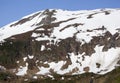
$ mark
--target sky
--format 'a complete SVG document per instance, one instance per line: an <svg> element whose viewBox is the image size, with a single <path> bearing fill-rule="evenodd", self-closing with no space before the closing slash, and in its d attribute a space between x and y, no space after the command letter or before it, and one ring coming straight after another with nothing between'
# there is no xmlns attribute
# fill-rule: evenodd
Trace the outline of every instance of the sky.
<svg viewBox="0 0 120 83"><path fill-rule="evenodd" d="M47 9L56 9L71 10L90 10L94 9L107 8L120 8L120 0L0 0L0 27L1 27L14 21L18 20L24 16L28 15L35 12Z"/></svg>

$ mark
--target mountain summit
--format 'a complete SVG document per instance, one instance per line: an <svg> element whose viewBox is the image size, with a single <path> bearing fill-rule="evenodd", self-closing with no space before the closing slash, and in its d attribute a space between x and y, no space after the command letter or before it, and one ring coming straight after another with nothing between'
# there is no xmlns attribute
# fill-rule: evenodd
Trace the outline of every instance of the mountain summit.
<svg viewBox="0 0 120 83"><path fill-rule="evenodd" d="M120 13L120 9L102 9L90 10L72 11L62 10L60 9L56 10L52 9L48 9L46 10L34 13L30 15L24 17L20 20L9 24L1 28L0 29L0 68L4 71L8 71L13 73L18 76L36 76L35 78L39 77L41 75L47 76L50 75L54 74L54 73L62 75L76 75L81 74L87 72L91 72L97 74L105 74L111 71L120 65Z"/></svg>

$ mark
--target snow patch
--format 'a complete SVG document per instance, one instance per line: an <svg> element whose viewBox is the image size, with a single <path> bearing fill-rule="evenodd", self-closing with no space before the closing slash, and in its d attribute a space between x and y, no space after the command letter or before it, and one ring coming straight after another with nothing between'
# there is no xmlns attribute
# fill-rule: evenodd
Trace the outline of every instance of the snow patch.
<svg viewBox="0 0 120 83"><path fill-rule="evenodd" d="M27 62L25 67L22 67L22 66L18 69L18 73L17 71L16 75L21 76L23 76L27 74L28 67L28 63Z"/></svg>
<svg viewBox="0 0 120 83"><path fill-rule="evenodd" d="M16 61L16 63L19 63L21 61Z"/></svg>
<svg viewBox="0 0 120 83"><path fill-rule="evenodd" d="M45 75L46 74L50 74L50 69L53 69L55 73L56 71L58 74L61 68L66 62L67 61L60 61L56 63L54 62L49 62L51 63L46 62L43 64L48 64L49 66L49 68L39 67L38 67L40 71L35 74L40 74Z"/></svg>
<svg viewBox="0 0 120 83"><path fill-rule="evenodd" d="M38 37L42 34L35 33L33 33L31 37Z"/></svg>
<svg viewBox="0 0 120 83"><path fill-rule="evenodd" d="M38 77L37 76L33 76L33 79L37 79Z"/></svg>
<svg viewBox="0 0 120 83"><path fill-rule="evenodd" d="M33 59L35 57L32 55L28 55L29 60L30 59Z"/></svg>
<svg viewBox="0 0 120 83"><path fill-rule="evenodd" d="M27 57L24 57L23 60L26 61L27 59Z"/></svg>
<svg viewBox="0 0 120 83"><path fill-rule="evenodd" d="M6 70L6 68L5 67L0 65L0 70Z"/></svg>
<svg viewBox="0 0 120 83"><path fill-rule="evenodd" d="M41 47L41 51L45 50L45 46L43 44Z"/></svg>

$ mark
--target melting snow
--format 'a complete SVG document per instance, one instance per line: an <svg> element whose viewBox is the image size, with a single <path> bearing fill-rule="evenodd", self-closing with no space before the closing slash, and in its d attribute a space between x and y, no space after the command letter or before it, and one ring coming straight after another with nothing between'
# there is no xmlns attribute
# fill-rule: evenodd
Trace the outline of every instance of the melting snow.
<svg viewBox="0 0 120 83"><path fill-rule="evenodd" d="M48 63L50 67L49 68L39 67L38 67L40 71L36 73L39 74L43 74L41 75L49 74L50 73L50 69L54 69L54 71L58 73L60 69L66 62L67 61L60 61L57 63L53 62L49 63L47 62L44 64Z"/></svg>
<svg viewBox="0 0 120 83"><path fill-rule="evenodd" d="M33 59L35 57L32 55L28 55L29 59Z"/></svg>
<svg viewBox="0 0 120 83"><path fill-rule="evenodd" d="M18 73L17 71L16 75L21 76L25 76L23 75L27 74L28 67L28 63L27 62L25 67L22 67L22 66L18 69Z"/></svg>
<svg viewBox="0 0 120 83"><path fill-rule="evenodd" d="M6 68L5 67L0 65L0 70L6 70Z"/></svg>
<svg viewBox="0 0 120 83"><path fill-rule="evenodd" d="M33 76L33 79L37 79L38 77L37 76Z"/></svg>
<svg viewBox="0 0 120 83"><path fill-rule="evenodd" d="M34 33L33 32L32 37L37 37L41 35L41 34Z"/></svg>
<svg viewBox="0 0 120 83"><path fill-rule="evenodd" d="M72 62L72 66L71 64L67 70L70 70L76 67L79 68L79 73L84 73L83 68L87 67L91 68L90 69L89 73L90 72L102 74L104 74L114 69L117 62L118 62L120 55L119 57L120 51L119 53L120 48L114 49L116 48L112 48L110 49L106 52L102 52L102 50L103 46L96 46L95 49L96 52L94 53L90 56L85 56L84 55L85 59L86 60L82 61L82 58L80 54L78 56L73 54L72 52L70 55L71 60ZM97 68L96 63L99 63L100 64L100 68ZM83 65L81 67L80 64L75 62L77 61L79 62ZM79 57L80 57L80 59L76 58ZM76 74L78 74L77 72ZM108 71L105 71L106 70Z"/></svg>
<svg viewBox="0 0 120 83"><path fill-rule="evenodd" d="M16 63L19 63L19 61L16 61Z"/></svg>
<svg viewBox="0 0 120 83"><path fill-rule="evenodd" d="M27 59L27 57L24 57L23 60L26 61Z"/></svg>
<svg viewBox="0 0 120 83"><path fill-rule="evenodd" d="M28 79L24 79L24 81L28 81Z"/></svg>
<svg viewBox="0 0 120 83"><path fill-rule="evenodd" d="M41 51L42 51L46 48L45 47L43 44L41 47Z"/></svg>
<svg viewBox="0 0 120 83"><path fill-rule="evenodd" d="M43 63L45 64L49 64L49 67L47 68L41 67L37 67L41 70L36 74L43 74L41 75L50 74L50 69L51 69L55 70L53 71L59 74L63 74L71 72L74 68L76 68L80 69L72 74L81 74L85 72L83 69L86 67L89 67L90 69L89 73L90 72L101 74L104 74L108 72L109 72L114 69L120 57L120 55L119 57L120 51L119 53L120 48L114 49L116 48L112 48L110 49L106 52L102 52L102 50L103 46L96 46L95 49L95 53L94 53L90 56L84 56L84 58L86 59L82 60L82 55L84 55L84 53L82 54L76 55L73 53L69 53L72 64L67 67L69 68L62 70L61 71L61 67L67 62L63 61L59 61L58 63L52 62L48 63L48 62ZM100 65L100 68L97 68L96 62L97 63L101 64ZM81 66L80 64L81 62Z"/></svg>

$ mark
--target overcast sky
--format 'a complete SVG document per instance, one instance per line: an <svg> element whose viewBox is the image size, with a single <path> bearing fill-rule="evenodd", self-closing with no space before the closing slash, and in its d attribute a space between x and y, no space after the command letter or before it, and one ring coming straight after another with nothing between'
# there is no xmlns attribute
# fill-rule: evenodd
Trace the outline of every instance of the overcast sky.
<svg viewBox="0 0 120 83"><path fill-rule="evenodd" d="M0 27L1 27L11 22L18 20L24 16L25 16L32 13L42 10L47 9L56 9L77 10L88 10L102 8L120 8L120 0L0 0Z"/></svg>

